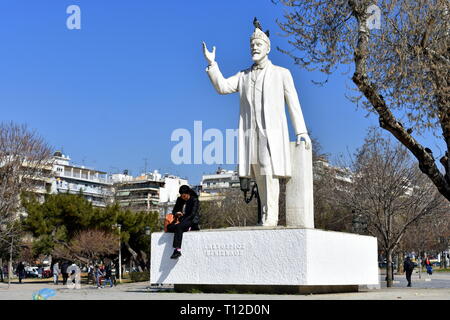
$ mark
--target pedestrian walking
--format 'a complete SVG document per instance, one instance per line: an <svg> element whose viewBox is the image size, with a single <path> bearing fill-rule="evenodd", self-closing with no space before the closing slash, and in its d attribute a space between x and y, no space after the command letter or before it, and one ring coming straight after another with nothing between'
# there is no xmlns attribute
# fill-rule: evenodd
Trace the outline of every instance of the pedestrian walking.
<svg viewBox="0 0 450 320"><path fill-rule="evenodd" d="M101 287L101 279L103 275L103 273L101 269L97 264L95 267L95 271L94 271L97 287L98 288L100 289Z"/></svg>
<svg viewBox="0 0 450 320"><path fill-rule="evenodd" d="M25 278L25 268L22 262L20 262L17 267L16 270L16 272L19 278L19 283L22 283L22 279Z"/></svg>
<svg viewBox="0 0 450 320"><path fill-rule="evenodd" d="M3 267L3 271L4 277L8 277L9 279L9 272L8 265L4 265Z"/></svg>
<svg viewBox="0 0 450 320"><path fill-rule="evenodd" d="M113 282L114 286L116 286L116 279L117 279L116 275L117 265L114 263L112 263L111 266L111 278Z"/></svg>
<svg viewBox="0 0 450 320"><path fill-rule="evenodd" d="M92 283L95 284L95 280L94 269L93 265L90 264L88 267L88 276L87 283L89 284L92 278Z"/></svg>
<svg viewBox="0 0 450 320"><path fill-rule="evenodd" d="M59 264L57 261L53 266L53 276L54 284L57 285L58 285L58 280L60 272L61 272L59 268Z"/></svg>
<svg viewBox="0 0 450 320"><path fill-rule="evenodd" d="M105 269L104 277L103 288L106 286L107 282L110 284L110 287L113 287L112 274L112 269L111 264L108 264Z"/></svg>
<svg viewBox="0 0 450 320"><path fill-rule="evenodd" d="M411 260L409 256L408 256L404 262L404 269L406 276L406 277L408 284L408 285L406 286L411 287L411 276L414 268L414 264Z"/></svg>
<svg viewBox="0 0 450 320"><path fill-rule="evenodd" d="M63 285L66 285L67 283L68 275L67 270L69 266L69 263L67 261L63 261L61 265L61 272L63 279Z"/></svg>
<svg viewBox="0 0 450 320"><path fill-rule="evenodd" d="M72 282L73 284L77 284L77 279L78 281L79 274L77 274L76 270L79 269L75 263L74 261L70 266L70 277L72 278Z"/></svg>
<svg viewBox="0 0 450 320"><path fill-rule="evenodd" d="M428 275L432 275L432 265L429 259L429 257L427 257L424 263L426 268L427 272Z"/></svg>

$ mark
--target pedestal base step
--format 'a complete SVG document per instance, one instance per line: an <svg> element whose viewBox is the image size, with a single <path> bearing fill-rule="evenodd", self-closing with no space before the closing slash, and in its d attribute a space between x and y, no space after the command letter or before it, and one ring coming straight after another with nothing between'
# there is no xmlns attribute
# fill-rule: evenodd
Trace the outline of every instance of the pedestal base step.
<svg viewBox="0 0 450 320"><path fill-rule="evenodd" d="M226 293L233 294L231 293L252 294L313 294L336 293L358 292L360 286L354 285L348 285L316 286L306 286L284 285L208 285L186 284L175 284L174 288L176 292L182 292L189 293L195 291L200 291L204 293Z"/></svg>
<svg viewBox="0 0 450 320"><path fill-rule="evenodd" d="M173 252L173 233L152 233L151 255L151 283L157 283L192 286L199 285L206 290L210 288L227 288L231 287L257 290L272 287L277 290L281 288L296 292L323 290L330 292L338 288L355 288L359 285L379 285L377 246L377 238L339 232L282 227L270 228L264 226L214 230L191 231L183 234L182 255L177 259L170 259Z"/></svg>

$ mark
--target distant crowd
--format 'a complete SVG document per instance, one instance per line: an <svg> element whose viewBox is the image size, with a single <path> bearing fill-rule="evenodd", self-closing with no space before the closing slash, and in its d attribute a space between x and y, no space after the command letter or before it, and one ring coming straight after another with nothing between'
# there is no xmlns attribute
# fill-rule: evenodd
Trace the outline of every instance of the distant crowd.
<svg viewBox="0 0 450 320"><path fill-rule="evenodd" d="M105 287L108 283L111 288L116 284L116 270L115 266L112 261L105 264L88 265L87 270L87 275L88 273L87 284L91 283L96 285L99 289ZM73 276L76 272L75 269L76 265L74 264L70 265L68 261L63 261L60 266L58 261L52 265L53 280L55 285L58 285L60 274L62 277L62 284L66 286L70 271ZM75 283L76 277L72 276L72 281Z"/></svg>
<svg viewBox="0 0 450 320"><path fill-rule="evenodd" d="M74 284L81 282L81 270L79 266L73 262L65 260L58 261L58 260L52 263L50 267L27 267L23 262L19 262L18 264L14 269L14 273L17 277L20 284L24 278L53 278L53 283L57 286L60 282L66 286L69 280ZM116 285L116 265L111 261L104 263L86 266L82 269L87 273L87 284L91 283L100 289L108 285L112 287ZM4 265L0 270L2 279L8 278L8 265Z"/></svg>

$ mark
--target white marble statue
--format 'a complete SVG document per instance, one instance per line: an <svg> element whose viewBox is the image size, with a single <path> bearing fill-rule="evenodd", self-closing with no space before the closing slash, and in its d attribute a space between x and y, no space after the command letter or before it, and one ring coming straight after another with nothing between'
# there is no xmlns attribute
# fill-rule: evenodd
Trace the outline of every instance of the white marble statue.
<svg viewBox="0 0 450 320"><path fill-rule="evenodd" d="M304 159L306 151L307 166L299 163L299 167L293 170L307 170L311 172L306 174L308 181L301 186L290 188L295 191L294 199L299 192L305 193L299 196L297 200L287 199L287 209L305 206L298 201L308 202L307 207L301 210L308 210L308 216L312 215L312 166L310 159L311 151L311 141L308 135L293 79L289 70L272 64L268 57L271 47L268 31L264 32L255 17L254 23L255 29L250 39L251 56L254 63L251 67L242 71L228 78L224 78L215 59L216 47L210 52L203 41L203 51L208 64L206 71L213 85L219 94L240 93L240 110L238 144L239 177L255 178L259 191L262 207L262 226L277 226L278 220L279 178L291 178L293 173L291 153L296 154L296 149L302 150ZM288 127L285 109L287 105L297 139L292 152L289 140ZM293 219L292 214L286 218L289 225L298 225L304 227L314 227L309 224L301 225L298 219ZM297 205L288 204L297 201ZM305 215L301 211L297 215Z"/></svg>

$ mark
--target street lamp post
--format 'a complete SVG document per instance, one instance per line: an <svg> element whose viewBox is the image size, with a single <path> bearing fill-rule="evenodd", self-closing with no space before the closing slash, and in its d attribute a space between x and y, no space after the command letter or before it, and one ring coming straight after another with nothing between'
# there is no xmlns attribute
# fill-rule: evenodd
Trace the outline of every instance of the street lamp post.
<svg viewBox="0 0 450 320"><path fill-rule="evenodd" d="M149 259L148 257L149 265L149 289L151 286L151 275L150 266L151 260L150 262L151 252L151 228L148 226L145 227L145 232L149 237Z"/></svg>
<svg viewBox="0 0 450 320"><path fill-rule="evenodd" d="M122 283L122 273L121 256L121 224L116 224L112 226L115 227L117 227L119 231L119 283Z"/></svg>

